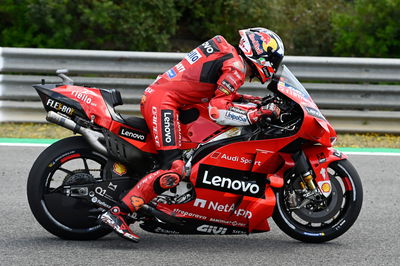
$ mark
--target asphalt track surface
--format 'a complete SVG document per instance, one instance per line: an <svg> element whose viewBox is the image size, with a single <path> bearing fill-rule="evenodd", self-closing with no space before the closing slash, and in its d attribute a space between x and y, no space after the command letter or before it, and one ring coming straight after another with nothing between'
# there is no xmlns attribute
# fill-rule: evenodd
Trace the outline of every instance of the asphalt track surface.
<svg viewBox="0 0 400 266"><path fill-rule="evenodd" d="M364 188L364 204L360 215L354 226L341 237L325 244L307 244L294 240L282 233L271 219L271 232L245 236L218 236L168 235L151 234L135 227L136 231L143 239L137 244L126 241L112 234L95 241L67 241L59 239L46 231L36 222L28 206L26 195L26 183L29 170L38 155L45 147L14 147L0 146L0 204L1 208L0 219L0 265L177 265L400 265L400 156L391 156L351 155L350 159L358 171L362 179Z"/></svg>

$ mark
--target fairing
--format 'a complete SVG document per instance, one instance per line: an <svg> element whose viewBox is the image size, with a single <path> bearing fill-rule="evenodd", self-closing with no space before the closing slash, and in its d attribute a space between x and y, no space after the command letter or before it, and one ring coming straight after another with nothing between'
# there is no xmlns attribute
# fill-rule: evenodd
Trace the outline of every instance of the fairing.
<svg viewBox="0 0 400 266"><path fill-rule="evenodd" d="M323 115L304 87L286 66L283 66L282 73L277 87L278 91L298 104L302 109L304 114L303 125L298 133L301 137L321 144L325 146L332 146L331 142L331 138L336 137L336 133L333 128Z"/></svg>
<svg viewBox="0 0 400 266"><path fill-rule="evenodd" d="M194 186L195 198L180 204L156 203L156 209L168 215L185 219L194 226L182 230L181 232L214 234L259 232L269 230L268 218L272 215L276 202L274 189L282 187L288 170L296 166L292 156L294 152L303 151L315 175L315 180L321 190L323 185L330 182L327 168L330 163L346 158L345 156L331 148L331 138L336 136L335 131L319 110L305 89L289 70L284 66L277 88L277 92L297 103L303 112L301 123L298 129L289 135L268 137L255 140L252 127L234 127L218 125L209 118L207 104L191 105L181 111L182 149L196 149L192 156L189 180ZM73 118L79 116L113 133L133 146L144 152L156 154L155 146L143 119L129 122L115 112L110 100L105 99L101 89L66 85L38 89L46 110L55 110ZM48 97L57 100L61 105L75 109L71 113L63 112L62 107L56 108L47 103ZM152 225L148 222L143 225L153 231L160 230L166 232L172 228L157 229L159 224ZM329 191L324 191L324 195L329 195Z"/></svg>

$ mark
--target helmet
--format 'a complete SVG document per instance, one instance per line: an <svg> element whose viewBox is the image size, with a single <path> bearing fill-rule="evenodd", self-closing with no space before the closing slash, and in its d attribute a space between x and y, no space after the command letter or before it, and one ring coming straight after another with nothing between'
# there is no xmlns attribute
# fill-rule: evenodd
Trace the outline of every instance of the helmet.
<svg viewBox="0 0 400 266"><path fill-rule="evenodd" d="M252 69L255 76L260 79L263 84L270 79L274 73L276 73L281 64L284 54L284 47L280 37L276 33L264 28L250 28L248 29L238 30L241 37L239 44L239 49L242 53Z"/></svg>

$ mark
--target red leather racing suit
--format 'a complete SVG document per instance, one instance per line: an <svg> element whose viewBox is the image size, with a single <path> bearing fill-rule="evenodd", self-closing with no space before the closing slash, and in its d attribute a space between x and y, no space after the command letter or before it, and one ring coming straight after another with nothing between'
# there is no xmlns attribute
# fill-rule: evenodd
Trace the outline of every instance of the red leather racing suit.
<svg viewBox="0 0 400 266"><path fill-rule="evenodd" d="M157 150L164 151L180 149L181 143L181 132L178 117L178 109L184 105L209 102L210 117L219 124L238 126L251 124L247 115L249 110L255 110L254 105L236 104L232 102L242 97L236 92L244 83L246 75L245 63L235 48L231 45L221 36L215 36L187 54L183 60L156 79L145 91L141 104L141 111L153 136ZM163 190L176 186L179 182L183 169L183 162L176 161L163 170L159 170L146 176L123 198L123 201L133 212L152 199ZM178 178L171 178L171 174L177 174Z"/></svg>
<svg viewBox="0 0 400 266"><path fill-rule="evenodd" d="M153 135L157 149L161 150L176 149L180 147L180 136L179 121L177 120L178 108L188 104L192 104L204 102L210 102L210 108L215 107L219 110L220 114L218 118L212 117L217 123L233 125L248 125L249 123L245 112L250 108L248 106L232 103L242 96L235 92L242 86L245 80L245 65L242 59L238 54L235 48L231 45L221 36L216 36L204 43L186 55L182 61L157 78L158 79L145 90L145 95L142 101L141 110L144 117Z"/></svg>

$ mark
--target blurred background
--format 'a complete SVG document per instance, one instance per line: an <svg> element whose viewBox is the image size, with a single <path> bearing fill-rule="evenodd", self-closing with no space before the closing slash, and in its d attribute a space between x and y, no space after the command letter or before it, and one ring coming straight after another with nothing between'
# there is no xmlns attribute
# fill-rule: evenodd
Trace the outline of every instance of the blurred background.
<svg viewBox="0 0 400 266"><path fill-rule="evenodd" d="M0 0L0 46L8 47L55 48L140 51L162 51L185 52L217 34L221 34L234 44L238 41L237 29L259 26L266 27L278 33L284 42L287 55L325 56L400 57L400 29L399 25L400 7L400 0L215 0L211 1L199 0L88 0Z"/></svg>

